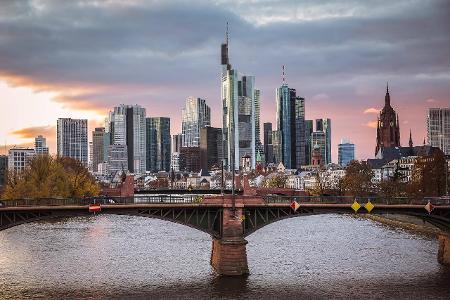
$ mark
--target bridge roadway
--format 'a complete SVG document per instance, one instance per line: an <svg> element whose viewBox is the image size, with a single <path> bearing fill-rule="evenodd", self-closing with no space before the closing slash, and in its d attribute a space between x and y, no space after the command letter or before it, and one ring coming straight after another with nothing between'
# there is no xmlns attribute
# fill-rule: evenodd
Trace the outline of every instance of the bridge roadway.
<svg viewBox="0 0 450 300"><path fill-rule="evenodd" d="M441 263L450 265L450 204L448 200L444 201L433 199L430 203L426 200L413 201L406 199L371 199L369 204L368 200L358 201L351 197L304 197L268 196L264 197L252 196L235 196L234 204L232 195L212 196L187 195L179 196L170 195L162 196L151 195L126 198L57 199L31 199L13 200L0 202L0 231L5 229L25 223L48 219L80 216L92 214L89 209L92 204L100 205L100 213L149 217L170 221L188 226L210 234L213 240L211 258L211 265L220 275L240 275L248 273L245 237L268 224L287 218L319 214L384 214L388 213L409 215L418 217L440 228L443 233L439 237L440 242L438 259ZM291 207L295 200L299 205L297 209Z"/></svg>

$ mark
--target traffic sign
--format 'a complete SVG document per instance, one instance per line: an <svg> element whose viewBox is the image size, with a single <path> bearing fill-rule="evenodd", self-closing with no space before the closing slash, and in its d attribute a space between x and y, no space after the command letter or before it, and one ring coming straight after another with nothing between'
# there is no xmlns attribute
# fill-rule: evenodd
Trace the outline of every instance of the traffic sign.
<svg viewBox="0 0 450 300"><path fill-rule="evenodd" d="M429 200L428 202L425 206L424 208L425 208L430 215L431 211L433 211L434 207L435 206L431 204Z"/></svg>
<svg viewBox="0 0 450 300"><path fill-rule="evenodd" d="M369 199L368 201L364 206L365 209L370 213L373 209L375 207L371 202Z"/></svg>
<svg viewBox="0 0 450 300"><path fill-rule="evenodd" d="M298 202L294 201L293 201L290 206L294 211L294 212L298 210L299 207L300 209L300 204Z"/></svg>
<svg viewBox="0 0 450 300"><path fill-rule="evenodd" d="M361 205L355 200L353 204L352 203L351 207L355 212L356 213L361 207Z"/></svg>

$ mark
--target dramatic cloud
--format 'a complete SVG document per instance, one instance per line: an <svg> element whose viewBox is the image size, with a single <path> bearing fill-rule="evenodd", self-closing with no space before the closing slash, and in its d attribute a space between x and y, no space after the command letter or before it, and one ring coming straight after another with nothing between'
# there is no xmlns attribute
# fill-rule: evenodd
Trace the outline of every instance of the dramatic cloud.
<svg viewBox="0 0 450 300"><path fill-rule="evenodd" d="M365 124L365 125L370 128L377 128L377 121L370 121Z"/></svg>
<svg viewBox="0 0 450 300"><path fill-rule="evenodd" d="M281 65L286 65L287 83L306 99L307 118L330 117L333 121L333 141L334 147L343 135L356 142L360 158L372 155L375 139L373 131L362 125L368 121L360 114L368 107L379 107L383 105L385 81L390 81L392 104L403 119L408 118L418 136L424 136L424 117L427 106L432 103L423 99L434 99L440 103L448 103L450 96L450 35L450 2L445 0L418 1L414 0L340 1L218 1L57 1L53 0L29 1L4 2L0 11L0 79L14 86L28 86L40 91L50 91L56 94L55 100L72 109L94 111L105 114L109 108L120 103L143 104L151 116L169 116L172 120L172 134L180 130L181 109L185 99L190 95L206 98L212 109L213 125L219 126L221 117L219 47L224 38L225 22L230 23L230 52L232 65L242 72L256 76L256 86L262 90L261 122L275 121L275 89L281 82Z"/></svg>
<svg viewBox="0 0 450 300"><path fill-rule="evenodd" d="M378 114L380 111L380 109L374 108L369 108L365 109L363 113L366 114Z"/></svg>
<svg viewBox="0 0 450 300"><path fill-rule="evenodd" d="M20 138L27 139L35 138L38 135L43 135L45 136L54 135L55 130L55 126L39 126L37 127L33 127L25 128L13 131L11 134L19 136Z"/></svg>

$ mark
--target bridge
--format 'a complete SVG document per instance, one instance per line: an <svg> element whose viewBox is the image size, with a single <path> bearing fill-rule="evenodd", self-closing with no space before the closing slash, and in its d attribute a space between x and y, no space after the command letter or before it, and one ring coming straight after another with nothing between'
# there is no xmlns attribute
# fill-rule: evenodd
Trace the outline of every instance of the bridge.
<svg viewBox="0 0 450 300"><path fill-rule="evenodd" d="M439 237L439 246L438 259L440 263L450 265L450 201L441 199L421 200L413 200L404 198L394 199L358 199L348 197L263 196L250 196L214 195L210 196L192 195L138 195L127 198L114 198L108 197L84 199L31 199L11 200L0 202L0 231L22 224L46 219L89 215L93 209L101 211L97 213L107 214L128 215L155 218L185 225L207 233L212 237L211 265L219 275L242 275L248 273L246 246L246 237L264 226L287 218L321 214L401 214L419 217L441 229L442 233Z"/></svg>

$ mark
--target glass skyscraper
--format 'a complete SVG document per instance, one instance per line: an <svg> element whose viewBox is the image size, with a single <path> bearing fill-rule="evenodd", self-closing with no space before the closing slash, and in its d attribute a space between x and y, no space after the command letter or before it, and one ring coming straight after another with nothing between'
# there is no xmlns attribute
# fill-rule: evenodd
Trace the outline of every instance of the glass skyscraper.
<svg viewBox="0 0 450 300"><path fill-rule="evenodd" d="M347 164L351 161L355 159L355 145L348 140L344 139L342 139L340 144L338 146L338 164L342 166L347 166Z"/></svg>
<svg viewBox="0 0 450 300"><path fill-rule="evenodd" d="M313 131L313 120L305 120L305 165L311 165L312 147L311 138Z"/></svg>
<svg viewBox="0 0 450 300"><path fill-rule="evenodd" d="M128 162L127 165L130 172L137 174L141 174L145 173L146 165L146 142L145 125L146 109L138 105L127 105L121 104L120 106L116 107L110 112L105 125L105 131L110 133L110 145L126 145Z"/></svg>
<svg viewBox="0 0 450 300"><path fill-rule="evenodd" d="M255 76L240 75L237 70L232 68L229 62L228 51L228 36L226 43L221 45L221 63L222 67L221 80L221 95L223 111L223 152L226 168L231 171L233 162L234 162L234 169L238 170L240 165L241 159L244 155L251 155L251 166L254 170L256 163L256 117L260 113L256 111L259 106L259 92L255 92Z"/></svg>
<svg viewBox="0 0 450 300"><path fill-rule="evenodd" d="M324 119L316 119L316 131L323 131L325 134L325 156L323 156L323 161L327 164L331 163L331 120L328 118Z"/></svg>
<svg viewBox="0 0 450 300"><path fill-rule="evenodd" d="M281 137L281 159L285 167L289 169L297 169L306 164L305 147L306 143L305 134L305 102L304 98L296 96L296 90L289 88L287 84L283 83L281 87L276 89L277 117L277 130L280 131Z"/></svg>
<svg viewBox="0 0 450 300"><path fill-rule="evenodd" d="M443 151L445 155L450 155L450 108L430 108L428 112L427 121L427 132L428 144L435 147L439 147Z"/></svg>
<svg viewBox="0 0 450 300"><path fill-rule="evenodd" d="M326 159L326 135L324 131L314 131L311 136L311 141L312 149L318 149L321 157L321 161L322 161L326 163L325 157ZM313 154L312 152L311 155ZM311 159L312 161L312 156Z"/></svg>
<svg viewBox="0 0 450 300"><path fill-rule="evenodd" d="M182 111L182 147L198 147L200 144L200 129L204 127L209 126L211 122L210 117L211 114L210 109L205 100L200 98L189 97L186 101L185 106Z"/></svg>
<svg viewBox="0 0 450 300"><path fill-rule="evenodd" d="M171 146L170 123L170 118L162 117L151 117L146 119L146 148L147 154L146 167L147 171L155 172L162 171L169 171L171 163Z"/></svg>
<svg viewBox="0 0 450 300"><path fill-rule="evenodd" d="M88 165L88 134L87 132L88 128L87 119L80 119L62 118L57 119L57 155L63 157L70 157L79 160L86 168Z"/></svg>

